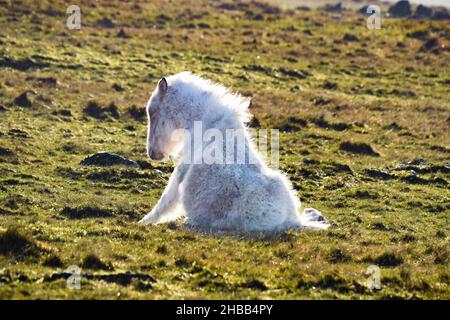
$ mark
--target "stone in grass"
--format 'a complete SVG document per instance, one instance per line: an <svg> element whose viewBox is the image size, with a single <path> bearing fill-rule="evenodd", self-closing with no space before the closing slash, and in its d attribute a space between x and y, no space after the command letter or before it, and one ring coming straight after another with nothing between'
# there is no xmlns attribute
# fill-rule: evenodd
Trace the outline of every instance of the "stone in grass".
<svg viewBox="0 0 450 320"><path fill-rule="evenodd" d="M395 177L395 176L385 171L376 169L366 169L365 172L367 175L373 178L378 179L385 180L394 179Z"/></svg>
<svg viewBox="0 0 450 320"><path fill-rule="evenodd" d="M411 5L410 5L409 1L404 0L400 1L399 1L393 5L388 9L389 14L393 17L410 17L412 13Z"/></svg>
<svg viewBox="0 0 450 320"><path fill-rule="evenodd" d="M132 168L140 168L140 165L136 161L128 159L120 155L113 153L103 151L89 156L82 160L79 164L86 166L96 166L105 167L118 165L120 166Z"/></svg>
<svg viewBox="0 0 450 320"><path fill-rule="evenodd" d="M34 105L33 104L28 95L29 94L28 91L25 91L22 93L14 99L14 104L21 107L30 108Z"/></svg>
<svg viewBox="0 0 450 320"><path fill-rule="evenodd" d="M114 269L111 263L106 263L100 260L96 255L92 254L88 254L88 255L84 257L81 263L81 266L86 269L97 270L110 270L108 271L114 270Z"/></svg>
<svg viewBox="0 0 450 320"><path fill-rule="evenodd" d="M373 149L369 144L363 143L344 142L340 144L340 150L356 154L368 155L369 156L379 157L381 155Z"/></svg>
<svg viewBox="0 0 450 320"><path fill-rule="evenodd" d="M30 257L37 257L40 255L41 251L40 247L31 239L25 234L24 234L17 229L7 229L6 231L0 234L0 255L9 257L13 257L19 259Z"/></svg>

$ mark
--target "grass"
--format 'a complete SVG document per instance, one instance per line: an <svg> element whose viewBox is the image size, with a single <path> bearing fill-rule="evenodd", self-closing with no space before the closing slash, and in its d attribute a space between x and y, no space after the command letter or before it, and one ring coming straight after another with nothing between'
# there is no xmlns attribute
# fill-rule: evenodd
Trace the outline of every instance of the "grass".
<svg viewBox="0 0 450 320"><path fill-rule="evenodd" d="M61 1L22 1L20 5L6 4L0 10L0 299L92 298L109 299L123 298L180 299L200 298L359 299L450 299L449 238L450 93L447 88L450 81L450 27L447 22L385 19L381 30L367 30L364 17L349 11L339 15L317 11L277 11L257 3L239 5L194 1L173 5L157 1L82 5L82 30L65 29L66 4ZM280 129L280 168L290 177L304 206L318 208L333 224L328 231L279 234L271 237L216 236L185 231L180 222L155 226L137 226L137 221L155 205L170 175L172 164L151 162L145 157L146 122L143 107L160 77L187 69L222 83L252 98L251 112L255 115L254 126ZM80 162L90 154L105 150L138 161L144 169L82 166ZM82 267L81 290L67 290L65 270L72 265ZM381 290L370 290L366 284L368 267L374 263L381 267Z"/></svg>

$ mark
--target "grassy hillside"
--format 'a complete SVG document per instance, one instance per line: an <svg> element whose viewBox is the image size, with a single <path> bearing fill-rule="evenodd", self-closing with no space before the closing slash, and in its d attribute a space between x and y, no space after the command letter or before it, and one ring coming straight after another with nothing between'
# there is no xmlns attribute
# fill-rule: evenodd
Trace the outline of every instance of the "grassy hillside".
<svg viewBox="0 0 450 320"><path fill-rule="evenodd" d="M449 242L450 192L450 26L447 21L384 20L381 30L367 30L365 17L349 12L335 14L312 11L284 11L259 3L194 1L108 2L80 1L82 30L68 30L65 26L67 4L60 1L1 1L0 21L0 298L107 298L279 298L283 299L366 298L450 298ZM155 226L139 226L136 222L155 205L173 168L170 163L149 162L145 154L146 119L142 109L160 77L187 69L222 83L252 99L253 126L281 129L281 169L289 175L304 205L319 209L332 223L330 230L252 237L203 235L183 229L181 222ZM90 154L104 150L118 153L142 163L144 169L80 166L80 161ZM67 290L65 269L73 264L82 267L81 290ZM367 269L372 263L381 267L381 289L373 291L366 287Z"/></svg>

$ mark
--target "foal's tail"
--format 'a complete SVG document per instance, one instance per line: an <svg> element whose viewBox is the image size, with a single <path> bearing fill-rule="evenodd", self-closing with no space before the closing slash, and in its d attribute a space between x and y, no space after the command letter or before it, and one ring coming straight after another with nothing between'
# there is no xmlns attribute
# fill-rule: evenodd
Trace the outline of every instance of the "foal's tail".
<svg viewBox="0 0 450 320"><path fill-rule="evenodd" d="M315 229L319 229L323 230L328 228L331 224L327 223L323 215L317 210L313 208L306 208L300 216L300 221L303 227Z"/></svg>

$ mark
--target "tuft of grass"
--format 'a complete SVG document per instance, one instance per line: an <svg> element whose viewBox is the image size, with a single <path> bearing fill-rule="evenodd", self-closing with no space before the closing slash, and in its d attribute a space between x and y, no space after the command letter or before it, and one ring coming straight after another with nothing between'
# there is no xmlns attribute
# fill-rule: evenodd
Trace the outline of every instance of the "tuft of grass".
<svg viewBox="0 0 450 320"><path fill-rule="evenodd" d="M106 263L101 260L97 255L93 254L88 254L82 259L81 263L81 267L83 268L95 270L106 270L110 271L114 269L111 263Z"/></svg>
<svg viewBox="0 0 450 320"><path fill-rule="evenodd" d="M13 257L19 259L30 258L36 258L40 255L42 250L40 248L30 237L15 228L10 228L3 232L0 236L0 254L9 257Z"/></svg>
<svg viewBox="0 0 450 320"><path fill-rule="evenodd" d="M71 219L95 218L104 217L111 217L113 214L109 211L108 210L92 206L82 206L80 207L74 207L76 208L68 207L64 207L62 211L61 210L61 215L65 216Z"/></svg>

